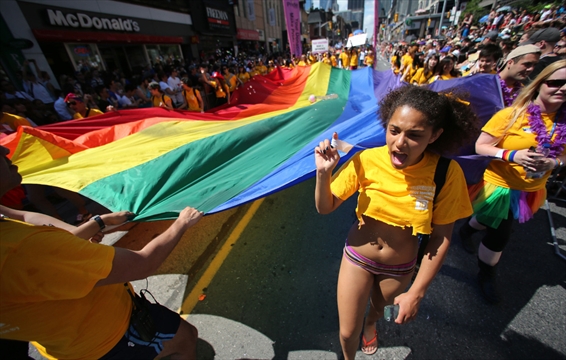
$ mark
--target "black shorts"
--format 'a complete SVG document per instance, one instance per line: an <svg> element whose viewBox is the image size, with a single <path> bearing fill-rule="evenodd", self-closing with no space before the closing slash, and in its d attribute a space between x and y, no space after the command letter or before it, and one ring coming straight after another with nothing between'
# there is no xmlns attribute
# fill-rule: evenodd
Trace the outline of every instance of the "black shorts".
<svg viewBox="0 0 566 360"><path fill-rule="evenodd" d="M157 331L154 339L150 343L141 339L131 324L117 345L105 355L100 360L121 359L154 359L163 349L163 341L171 340L177 332L182 320L179 314L159 304L153 304L144 299L149 306L150 312Z"/></svg>

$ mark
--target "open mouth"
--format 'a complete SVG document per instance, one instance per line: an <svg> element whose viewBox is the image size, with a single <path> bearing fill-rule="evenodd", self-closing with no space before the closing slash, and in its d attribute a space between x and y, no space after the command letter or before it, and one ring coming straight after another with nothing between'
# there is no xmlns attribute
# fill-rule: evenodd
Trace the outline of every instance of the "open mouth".
<svg viewBox="0 0 566 360"><path fill-rule="evenodd" d="M392 157L392 163L396 166L400 166L404 163L408 156L408 155L403 153L397 152L392 152L391 159Z"/></svg>

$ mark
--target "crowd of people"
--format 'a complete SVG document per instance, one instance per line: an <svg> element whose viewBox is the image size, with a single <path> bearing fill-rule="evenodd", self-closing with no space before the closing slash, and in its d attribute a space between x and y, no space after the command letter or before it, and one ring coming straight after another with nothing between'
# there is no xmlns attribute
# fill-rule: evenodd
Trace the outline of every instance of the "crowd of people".
<svg viewBox="0 0 566 360"><path fill-rule="evenodd" d="M423 39L408 43L380 43L380 56L390 59L393 72L407 83L389 93L379 102L379 114L385 133L385 145L356 153L334 173L340 159L338 134L321 141L314 151L316 170L315 205L320 214L331 213L351 196L358 192L357 218L346 238L337 286L340 340L345 359L353 359L361 338L361 351L370 355L378 350L377 320L383 316L386 305L398 305L397 323L404 324L416 318L420 303L446 257L457 219L467 219L456 233L464 250L477 255L479 291L490 304L501 302L497 284L497 266L510 239L513 221L528 222L544 201L546 181L553 172L561 171L566 160L566 37L563 8L550 7L540 14L528 14L524 11L493 11L479 27L471 15L465 15L459 29L447 29L444 39ZM16 349L33 340L42 353L61 358L147 358L164 357L195 358L197 330L177 314L134 293L128 282L152 274L178 243L183 233L204 215L191 207L182 211L172 226L138 252L99 244L101 232L107 225L121 224L134 215L126 211L80 218L75 227L64 222L47 207L37 213L4 205L0 206L0 227L2 232L0 313L2 328L0 345ZM31 126L85 118L113 110L152 107L202 112L231 103L233 92L255 76L265 75L279 67L294 68L319 62L349 70L376 64L376 53L370 45L316 54L308 52L299 56L236 58L228 54L200 63L158 63L127 80L119 71L107 73L89 69L61 79L62 90L55 88L34 61L25 63L21 73L24 92L5 80L2 84L2 133L11 133L21 125ZM499 80L504 107L483 126L461 93L437 93L419 85L479 74L493 74ZM457 161L445 159L472 142L478 154L493 158L479 183L468 184ZM20 187L22 178L8 156L9 150L0 146L0 197ZM44 187L32 185L26 191L39 204L45 199ZM82 211L85 203L75 194L63 193ZM485 233L478 246L472 237L479 232ZM65 316L72 305L73 316ZM61 283L62 273L69 281Z"/></svg>

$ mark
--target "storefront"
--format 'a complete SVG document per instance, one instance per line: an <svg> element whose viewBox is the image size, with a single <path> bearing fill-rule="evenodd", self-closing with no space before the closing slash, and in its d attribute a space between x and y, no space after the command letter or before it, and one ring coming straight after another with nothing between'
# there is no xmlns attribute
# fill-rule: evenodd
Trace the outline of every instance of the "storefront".
<svg viewBox="0 0 566 360"><path fill-rule="evenodd" d="M236 35L239 52L243 52L252 54L259 50L259 44L260 36L259 32L255 30L243 29L238 28Z"/></svg>
<svg viewBox="0 0 566 360"><path fill-rule="evenodd" d="M191 17L187 14L180 14L181 20L176 22L155 20L125 15L127 9L139 10L140 6L124 5L119 16L83 10L76 8L72 9L37 3L18 1L19 6L26 19L31 31L54 73L59 74L66 74L73 71L99 69L111 72L117 69L127 76L138 73L145 65L174 60L181 61L184 57L193 56L189 38L194 35L191 25ZM139 14L139 11L132 11L132 14ZM81 6L81 2L76 2L77 6Z"/></svg>
<svg viewBox="0 0 566 360"><path fill-rule="evenodd" d="M191 0L190 4L193 21L193 25L198 37L198 47L201 60L207 59L222 51L235 51L237 45L235 36L236 32L235 19L234 20L233 6L226 6L226 1L216 0Z"/></svg>

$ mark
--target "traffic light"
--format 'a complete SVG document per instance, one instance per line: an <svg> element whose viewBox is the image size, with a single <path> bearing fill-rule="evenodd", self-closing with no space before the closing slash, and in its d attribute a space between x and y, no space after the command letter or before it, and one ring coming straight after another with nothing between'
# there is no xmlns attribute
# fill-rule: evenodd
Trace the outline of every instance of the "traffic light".
<svg viewBox="0 0 566 360"><path fill-rule="evenodd" d="M331 20L328 24L328 27L331 31L332 29L332 24Z"/></svg>
<svg viewBox="0 0 566 360"><path fill-rule="evenodd" d="M427 22L427 27L430 27L431 23L431 19L429 18Z"/></svg>
<svg viewBox="0 0 566 360"><path fill-rule="evenodd" d="M394 16L394 22L397 22L398 21L398 17L399 17L398 13L395 13Z"/></svg>
<svg viewBox="0 0 566 360"><path fill-rule="evenodd" d="M449 10L446 15L446 19L447 17L449 19L451 14Z"/></svg>

